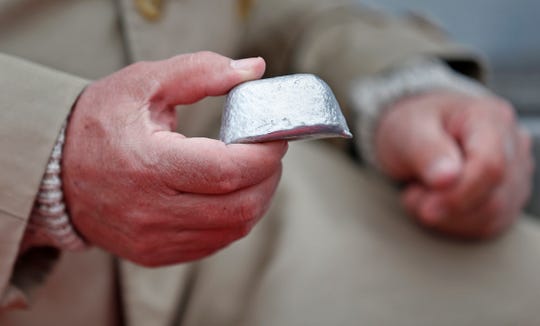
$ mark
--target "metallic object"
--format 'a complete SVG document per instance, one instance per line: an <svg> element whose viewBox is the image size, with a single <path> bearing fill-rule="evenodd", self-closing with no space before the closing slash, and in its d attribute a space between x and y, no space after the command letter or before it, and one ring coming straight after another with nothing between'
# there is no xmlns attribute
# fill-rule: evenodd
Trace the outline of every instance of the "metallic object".
<svg viewBox="0 0 540 326"><path fill-rule="evenodd" d="M339 137L348 138L352 137L338 103L334 95L328 85L318 77L308 74L296 74L247 82L239 85L231 90L227 98L223 114L220 138L224 143L250 143L280 140L313 139L318 138Z"/></svg>

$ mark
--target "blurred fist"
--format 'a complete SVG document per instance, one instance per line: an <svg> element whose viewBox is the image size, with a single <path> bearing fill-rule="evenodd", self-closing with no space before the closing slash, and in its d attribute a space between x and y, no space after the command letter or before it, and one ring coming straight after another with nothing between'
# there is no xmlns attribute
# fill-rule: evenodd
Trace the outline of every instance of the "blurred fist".
<svg viewBox="0 0 540 326"><path fill-rule="evenodd" d="M376 154L383 170L394 178L408 182L403 194L404 206L424 225L447 234L468 238L484 238L497 235L515 221L530 194L533 166L530 137L517 124L514 112L509 104L495 97L476 98L449 92L435 92L406 98L396 103L383 115L375 136Z"/></svg>
<svg viewBox="0 0 540 326"><path fill-rule="evenodd" d="M62 166L65 196L72 220L79 232L91 242L115 254L146 266L156 266L194 260L207 256L246 235L267 209L281 175L281 159L288 148L285 142L245 145L226 145L220 141L203 138L188 138L175 132L175 105L189 104L210 96L222 95L241 82L262 77L265 62L259 57L237 61L212 53L203 52L174 57L164 61L136 63L88 86L77 101L68 126Z"/></svg>

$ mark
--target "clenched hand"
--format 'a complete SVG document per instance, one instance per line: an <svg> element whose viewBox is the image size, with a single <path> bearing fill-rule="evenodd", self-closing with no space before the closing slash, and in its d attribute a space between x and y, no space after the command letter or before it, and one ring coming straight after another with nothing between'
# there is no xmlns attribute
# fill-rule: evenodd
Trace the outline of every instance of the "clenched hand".
<svg viewBox="0 0 540 326"><path fill-rule="evenodd" d="M448 92L437 92L406 98L396 103L383 115L375 136L376 154L384 171L394 178L409 181L402 196L405 206L422 224L447 234L469 238L483 238L496 235L508 227L519 215L530 193L533 166L530 137L517 125L513 110L509 104L495 97L476 98Z"/></svg>
<svg viewBox="0 0 540 326"><path fill-rule="evenodd" d="M244 145L226 145L220 141L204 138L188 138L172 131L175 127L175 105L192 103L209 96L222 95L241 82L262 77L265 62L259 57L237 61L209 52L178 56L164 61L136 63L88 86L77 101L68 126L62 165L65 195L72 221L80 233L91 242L113 253L143 265L156 266L193 260L205 257L247 234L267 208L281 175L281 160L287 149L286 142Z"/></svg>

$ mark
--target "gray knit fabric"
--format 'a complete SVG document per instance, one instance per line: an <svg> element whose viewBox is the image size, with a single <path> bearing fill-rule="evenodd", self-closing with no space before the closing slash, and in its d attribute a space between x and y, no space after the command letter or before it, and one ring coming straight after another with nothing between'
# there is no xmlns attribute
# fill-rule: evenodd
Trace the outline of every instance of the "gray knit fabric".
<svg viewBox="0 0 540 326"><path fill-rule="evenodd" d="M71 223L68 215L66 209L63 196L61 174L61 164L62 152L65 136L65 124L61 130L60 134L54 147L47 166L27 227L23 246L48 245L64 250L77 251L84 249L88 246L75 230Z"/></svg>
<svg viewBox="0 0 540 326"><path fill-rule="evenodd" d="M360 136L355 138L357 147L364 159L374 167L378 167L374 149L374 135L380 118L392 104L405 97L430 91L443 90L462 93L472 96L482 96L490 93L480 83L454 72L443 63L432 59L422 58L407 63L379 75L354 81L350 91L351 102L355 115L354 127L356 134Z"/></svg>

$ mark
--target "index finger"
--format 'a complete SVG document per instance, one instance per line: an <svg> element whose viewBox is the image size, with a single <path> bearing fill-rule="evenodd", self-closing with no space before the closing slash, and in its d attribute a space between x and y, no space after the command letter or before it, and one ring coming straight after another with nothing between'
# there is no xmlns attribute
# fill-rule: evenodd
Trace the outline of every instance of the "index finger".
<svg viewBox="0 0 540 326"><path fill-rule="evenodd" d="M281 160L288 148L287 142L283 141L255 144L233 144L227 145L220 141L206 138L188 138L172 132L163 131L156 133L156 154L159 159L161 178L174 191L204 194L221 194L230 193L262 182L281 168Z"/></svg>
<svg viewBox="0 0 540 326"><path fill-rule="evenodd" d="M462 176L453 187L433 194L422 204L421 210L427 216L433 211L442 212L446 215L463 214L481 205L489 198L505 179L505 173L508 166L507 148L510 136L507 130L498 129L496 125L485 123L474 125L475 128L464 133L460 140L464 154L464 164Z"/></svg>

